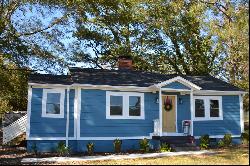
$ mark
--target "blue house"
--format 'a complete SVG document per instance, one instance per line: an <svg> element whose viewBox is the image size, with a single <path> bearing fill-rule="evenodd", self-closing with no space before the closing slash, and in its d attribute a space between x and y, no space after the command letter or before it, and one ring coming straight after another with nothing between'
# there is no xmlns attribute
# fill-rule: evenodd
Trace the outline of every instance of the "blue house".
<svg viewBox="0 0 250 166"><path fill-rule="evenodd" d="M191 76L169 75L139 71L135 71L131 69L132 60L122 56L119 60L119 70L92 69L70 68L69 75L32 74L29 79L28 101L27 148L30 151L35 143L39 151L54 151L59 141L62 141L74 151L80 152L86 150L86 144L92 141L95 145L95 151L113 151L113 140L117 138L122 139L122 150L139 149L139 140L145 138L149 139L152 147L156 148L159 144L158 138L165 137L179 137L189 135L198 140L202 135L209 134L210 138L220 139L227 133L231 134L235 143L239 142L241 133L243 132L243 102L242 98L244 91L230 84L211 76Z"/></svg>

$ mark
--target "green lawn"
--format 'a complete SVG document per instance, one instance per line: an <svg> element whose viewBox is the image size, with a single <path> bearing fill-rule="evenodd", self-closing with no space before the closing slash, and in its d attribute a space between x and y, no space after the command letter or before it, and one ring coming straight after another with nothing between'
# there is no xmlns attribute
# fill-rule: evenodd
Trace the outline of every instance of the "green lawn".
<svg viewBox="0 0 250 166"><path fill-rule="evenodd" d="M226 149L220 150L213 150L218 152L218 154L212 155L208 155L186 156L167 157L157 158L140 159L118 160L113 160L99 161L77 162L68 162L52 163L55 164L72 164L89 165L87 164L94 165L124 165L126 164L137 165L180 165L184 164L191 165L224 165L222 164L229 165L249 165L249 152L248 147L242 148L237 147L235 148Z"/></svg>

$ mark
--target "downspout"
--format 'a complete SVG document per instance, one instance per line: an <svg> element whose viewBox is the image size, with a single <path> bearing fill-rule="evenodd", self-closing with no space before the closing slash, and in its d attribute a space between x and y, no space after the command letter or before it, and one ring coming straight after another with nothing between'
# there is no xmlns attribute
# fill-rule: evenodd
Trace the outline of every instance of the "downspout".
<svg viewBox="0 0 250 166"><path fill-rule="evenodd" d="M68 147L68 143L69 137L68 138L69 128L69 92L70 86L68 86L67 89L67 111L66 126L66 147Z"/></svg>
<svg viewBox="0 0 250 166"><path fill-rule="evenodd" d="M160 130L159 128L160 132L160 136L162 136L162 97L161 99L162 94L161 87L159 87L159 117L160 121L159 119L160 125L159 123Z"/></svg>
<svg viewBox="0 0 250 166"><path fill-rule="evenodd" d="M193 120L194 116L193 118L194 112L194 106L193 93L193 89L191 89L190 96L190 105L191 119L191 136L193 136Z"/></svg>

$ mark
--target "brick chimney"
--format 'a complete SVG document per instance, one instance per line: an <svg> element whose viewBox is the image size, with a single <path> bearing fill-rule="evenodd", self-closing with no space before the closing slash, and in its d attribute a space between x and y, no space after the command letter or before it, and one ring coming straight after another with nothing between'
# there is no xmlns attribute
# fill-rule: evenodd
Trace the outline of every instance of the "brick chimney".
<svg viewBox="0 0 250 166"><path fill-rule="evenodd" d="M119 56L118 59L118 66L119 70L125 70L123 69L132 70L133 68L132 64L132 60L131 56Z"/></svg>

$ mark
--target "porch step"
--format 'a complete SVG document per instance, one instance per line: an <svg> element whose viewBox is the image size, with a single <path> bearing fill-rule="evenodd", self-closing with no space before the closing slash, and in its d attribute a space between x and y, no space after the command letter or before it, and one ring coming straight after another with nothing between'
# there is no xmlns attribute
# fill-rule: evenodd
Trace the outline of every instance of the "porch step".
<svg viewBox="0 0 250 166"><path fill-rule="evenodd" d="M160 136L160 141L163 142L165 142L169 144L178 144L189 143L193 143L195 139L194 138L193 136L162 136L161 138Z"/></svg>
<svg viewBox="0 0 250 166"><path fill-rule="evenodd" d="M201 149L197 146L196 146L194 137L192 136L163 136L159 138L157 139L159 139L161 143L165 143L169 144L172 149L177 152L180 151L197 151Z"/></svg>

